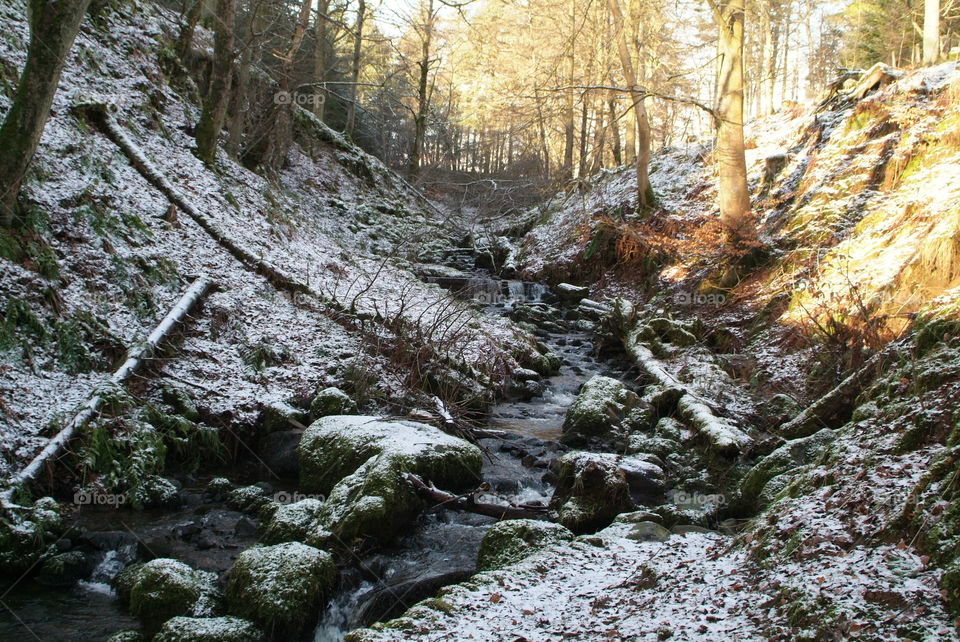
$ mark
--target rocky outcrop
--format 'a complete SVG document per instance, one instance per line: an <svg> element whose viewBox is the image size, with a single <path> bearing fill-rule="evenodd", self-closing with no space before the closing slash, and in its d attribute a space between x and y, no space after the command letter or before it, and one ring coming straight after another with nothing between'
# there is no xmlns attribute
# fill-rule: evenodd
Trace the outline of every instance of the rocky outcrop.
<svg viewBox="0 0 960 642"><path fill-rule="evenodd" d="M414 489L404 478L404 474L412 474L443 489L458 490L471 486L479 480L482 463L482 451L465 441L451 436L430 425L408 421L384 421L375 417L338 415L320 419L307 429L299 446L301 469L301 489L321 493L327 497L309 542L320 544L333 540L344 543L363 538L387 542L426 506Z"/></svg>
<svg viewBox="0 0 960 642"><path fill-rule="evenodd" d="M155 632L169 619L178 616L190 616L199 617L215 615L219 607L220 594L216 584L217 578L215 574L196 570L176 559L158 558L141 565L135 565L127 568L115 579L118 596L127 603L130 612L141 620L147 632Z"/></svg>

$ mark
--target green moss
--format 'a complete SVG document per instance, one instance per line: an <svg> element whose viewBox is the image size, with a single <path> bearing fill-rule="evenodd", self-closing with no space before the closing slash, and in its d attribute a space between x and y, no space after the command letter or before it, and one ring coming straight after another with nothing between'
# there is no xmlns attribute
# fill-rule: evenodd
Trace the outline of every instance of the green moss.
<svg viewBox="0 0 960 642"><path fill-rule="evenodd" d="M323 511L323 502L314 498L308 498L297 502L279 506L264 529L263 542L270 544L292 541L306 541L309 535L314 531L314 527Z"/></svg>
<svg viewBox="0 0 960 642"><path fill-rule="evenodd" d="M783 478L777 489L763 497L765 486L773 479L791 472L800 467L813 462L836 437L836 433L828 429L824 429L810 436L789 441L759 461L743 478L739 487L739 501L742 505L742 510L751 512L764 506L761 498L768 499L786 486L788 478Z"/></svg>
<svg viewBox="0 0 960 642"><path fill-rule="evenodd" d="M251 622L237 617L227 616L212 618L197 618L178 616L167 621L151 642L259 642L265 638L263 632Z"/></svg>
<svg viewBox="0 0 960 642"><path fill-rule="evenodd" d="M565 440L578 440L586 437L607 435L621 424L627 415L639 402L637 395L631 391L620 381L604 376L596 375L586 382L575 400L568 408L563 427Z"/></svg>
<svg viewBox="0 0 960 642"><path fill-rule="evenodd" d="M125 581L129 586L129 608L132 614L139 618L148 632L156 632L164 622L173 617L183 615L202 616L215 614L220 596L216 586L216 574L196 570L177 560L160 558L152 560L135 569Z"/></svg>
<svg viewBox="0 0 960 642"><path fill-rule="evenodd" d="M494 570L517 562L546 547L568 541L573 541L573 533L559 524L533 520L510 520L497 523L485 533L480 545L477 564L477 571Z"/></svg>
<svg viewBox="0 0 960 642"><path fill-rule="evenodd" d="M478 482L482 465L482 451L465 441L452 437L433 427L412 422L385 422L373 417L337 415L320 419L307 429L299 445L301 488L308 492L317 492L327 496L312 543L326 542L331 533L346 543L358 538L372 538L385 543L424 508L424 503L404 477L409 472L446 490L460 490Z"/></svg>
<svg viewBox="0 0 960 642"><path fill-rule="evenodd" d="M324 551L298 543L286 543L249 549L240 554L227 576L226 595L232 611L259 624L276 636L295 636L306 622L320 609L333 587L336 571L332 556Z"/></svg>

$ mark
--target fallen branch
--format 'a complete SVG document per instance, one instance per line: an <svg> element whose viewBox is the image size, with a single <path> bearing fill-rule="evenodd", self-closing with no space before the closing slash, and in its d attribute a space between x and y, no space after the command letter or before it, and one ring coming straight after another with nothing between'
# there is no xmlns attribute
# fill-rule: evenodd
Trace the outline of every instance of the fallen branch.
<svg viewBox="0 0 960 642"><path fill-rule="evenodd" d="M729 420L717 417L711 409L686 385L680 382L677 377L671 375L639 337L640 328L639 324L632 324L627 327L623 341L625 349L646 375L656 383L665 387L679 389L682 393L677 404L680 415L690 423L694 429L704 436L715 450L726 455L735 455L748 449L753 443L751 437L734 425ZM624 311L623 318L633 317L629 311ZM622 301L620 305L629 305Z"/></svg>
<svg viewBox="0 0 960 642"><path fill-rule="evenodd" d="M180 323L196 302L204 296L213 283L208 276L202 275L196 279L158 325L154 329L144 342L132 347L128 352L127 358L110 379L110 384L122 384L148 359L152 356L157 347L177 324ZM59 456L80 428L96 417L103 402L101 394L94 394L68 424L56 434L25 468L8 480L9 488L0 494L0 505L7 509L14 508L24 508L13 503L13 494L16 488L34 482L45 465Z"/></svg>
<svg viewBox="0 0 960 642"><path fill-rule="evenodd" d="M124 153L132 164L149 183L155 187L202 228L220 245L237 259L264 277L276 287L294 294L307 294L320 298L308 286L281 272L278 268L236 243L220 230L214 221L202 213L181 193L174 186L142 152L139 148L129 137L113 116L111 109L112 105L92 102L79 104L75 106L78 111L87 115Z"/></svg>
<svg viewBox="0 0 960 642"><path fill-rule="evenodd" d="M404 477L415 489L420 496L444 508L475 513L502 520L513 519L532 519L544 521L554 521L548 507L543 507L511 504L506 506L476 501L477 491L466 495L455 495L438 489L428 484L420 477L411 473L405 473Z"/></svg>

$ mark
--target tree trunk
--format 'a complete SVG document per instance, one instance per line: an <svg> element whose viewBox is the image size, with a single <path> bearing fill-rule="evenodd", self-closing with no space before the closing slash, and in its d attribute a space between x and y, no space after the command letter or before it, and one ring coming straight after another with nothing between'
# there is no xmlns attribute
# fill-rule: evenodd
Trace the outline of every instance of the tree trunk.
<svg viewBox="0 0 960 642"><path fill-rule="evenodd" d="M217 0L217 17L215 23L215 41L214 56L208 93L204 98L201 117L196 129L197 155L206 165L214 165L218 137L223 126L229 101L233 70L235 7L235 0Z"/></svg>
<svg viewBox="0 0 960 642"><path fill-rule="evenodd" d="M619 167L623 162L621 150L621 141L617 113L617 105L615 96L611 95L608 104L609 110L611 141L611 146L614 165Z"/></svg>
<svg viewBox="0 0 960 642"><path fill-rule="evenodd" d="M48 117L64 64L91 0L60 0L53 2L42 0L31 0L28 7L29 14L30 36L26 62L18 84L16 95L0 130L0 222L8 228L13 222L17 196L27 169L36 151Z"/></svg>
<svg viewBox="0 0 960 642"><path fill-rule="evenodd" d="M261 121L254 135L254 141L242 156L243 163L250 168L262 166L272 170L278 170L282 167L292 141L292 116L294 59L301 45L308 24L312 0L303 0L289 48L283 57L280 70L279 91L274 95L271 107Z"/></svg>
<svg viewBox="0 0 960 642"><path fill-rule="evenodd" d="M645 95L637 85L633 64L628 46L623 16L618 0L609 0L608 5L613 16L617 37L618 50L625 81L628 86L634 110L636 125L636 130L639 146L636 163L636 174L638 205L638 211L653 205L653 195L648 172L650 153L650 128L644 103Z"/></svg>
<svg viewBox="0 0 960 642"><path fill-rule="evenodd" d="M421 57L418 63L419 74L417 96L417 109L414 121L415 130L408 161L408 170L411 177L417 177L421 164L421 154L425 136L429 103L428 90L431 46L433 31L434 11L433 0L429 0L425 8L424 22L421 45Z"/></svg>
<svg viewBox="0 0 960 642"><path fill-rule="evenodd" d="M719 182L720 220L732 241L755 238L756 230L752 214L747 183L743 127L743 61L744 5L742 0L729 0L721 9L714 4L714 14L718 22L721 59L719 86L718 126L716 156L719 167Z"/></svg>
<svg viewBox="0 0 960 642"><path fill-rule="evenodd" d="M940 4L940 0L924 0L924 7L923 38L923 65L929 65L936 63L939 57Z"/></svg>
<svg viewBox="0 0 960 642"><path fill-rule="evenodd" d="M324 86L327 68L326 48L327 44L327 15L329 11L330 0L318 0L317 16L315 26L314 75L316 86L314 90L313 112L321 121L324 116L327 93Z"/></svg>
<svg viewBox="0 0 960 642"><path fill-rule="evenodd" d="M571 37L569 43L569 50L567 58L567 78L568 88L565 92L563 113L564 137L563 171L566 179L573 179L573 162L575 131L574 91L573 86L575 82L575 66L576 2L572 0L571 5Z"/></svg>
<svg viewBox="0 0 960 642"><path fill-rule="evenodd" d="M233 104L233 112L228 127L228 137L227 150L231 157L237 157L241 148L243 134L246 127L249 110L248 102L249 98L249 84L251 72L259 45L257 34L262 26L262 19L256 8L252 8L246 22L246 37L240 64L237 74L237 84L234 91Z"/></svg>
<svg viewBox="0 0 960 642"><path fill-rule="evenodd" d="M364 24L366 7L365 0L358 0L358 7L355 28L353 54L351 72L350 98L348 106L345 132L348 136L352 136L354 131L356 118L356 104L358 93L358 87L361 58L362 44L362 36Z"/></svg>
<svg viewBox="0 0 960 642"><path fill-rule="evenodd" d="M176 45L177 53L180 60L185 60L189 53L192 43L195 30L203 14L204 4L204 0L195 0L187 13L186 20L182 26Z"/></svg>

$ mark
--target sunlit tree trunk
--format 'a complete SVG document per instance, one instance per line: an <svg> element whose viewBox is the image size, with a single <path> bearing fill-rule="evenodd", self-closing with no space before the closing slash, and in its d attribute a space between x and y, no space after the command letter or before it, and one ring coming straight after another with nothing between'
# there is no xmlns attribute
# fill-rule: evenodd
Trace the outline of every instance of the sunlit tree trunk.
<svg viewBox="0 0 960 642"><path fill-rule="evenodd" d="M568 84L564 97L563 121L564 125L564 146L563 167L567 178L573 178L573 161L575 130L574 96L575 70L575 49L576 17L576 2L572 0L571 5L570 27L571 33L566 60L567 66L567 72L566 76Z"/></svg>
<svg viewBox="0 0 960 642"><path fill-rule="evenodd" d="M66 58L79 30L80 24L91 0L30 0L28 7L30 38L26 60L13 102L0 129L0 222L9 227L13 222L17 196L27 169L35 153L48 117Z"/></svg>
<svg viewBox="0 0 960 642"><path fill-rule="evenodd" d="M940 0L925 0L924 5L923 40L923 64L928 65L936 63L939 57L940 39L939 41L940 19Z"/></svg>
<svg viewBox="0 0 960 642"><path fill-rule="evenodd" d="M709 0L718 24L721 59L719 85L719 101L717 113L719 121L715 154L719 165L719 190L720 220L727 232L734 241L756 237L756 231L751 209L747 182L743 128L743 61L744 7L743 0L729 0L720 6L713 0Z"/></svg>
<svg viewBox="0 0 960 642"><path fill-rule="evenodd" d="M433 0L427 0L425 6L422 6L424 22L422 26L421 43L421 55L418 65L418 72L417 107L414 119L414 125L415 129L409 157L408 169L411 176L416 176L419 172L421 165L421 152L423 147L429 110L429 95L428 91L429 81L431 49L435 17Z"/></svg>
<svg viewBox="0 0 960 642"><path fill-rule="evenodd" d="M609 0L608 4L614 20L619 55L625 81L628 87L633 105L638 143L638 148L636 163L636 173L638 204L638 209L643 209L653 204L653 195L648 172L650 153L650 128L644 103L645 95L637 85L633 64L628 46L623 16L618 0Z"/></svg>
<svg viewBox="0 0 960 642"><path fill-rule="evenodd" d="M215 19L215 39L214 56L209 89L203 101L203 109L199 123L196 129L197 155L205 164L212 165L214 162L218 137L223 126L230 97L230 88L233 75L235 0L217 0L217 15Z"/></svg>
<svg viewBox="0 0 960 642"><path fill-rule="evenodd" d="M365 0L358 0L358 6L355 27L353 54L351 70L350 101L349 99L345 131L348 135L352 136L354 131L356 118L356 104L358 97L358 88L361 59L362 37L364 25L366 8L366 4Z"/></svg>

